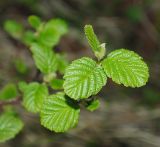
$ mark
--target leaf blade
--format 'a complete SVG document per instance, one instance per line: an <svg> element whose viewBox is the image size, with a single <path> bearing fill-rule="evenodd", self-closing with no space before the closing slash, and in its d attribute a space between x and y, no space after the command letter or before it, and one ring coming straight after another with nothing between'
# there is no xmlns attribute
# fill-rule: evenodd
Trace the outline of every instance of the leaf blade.
<svg viewBox="0 0 160 147"><path fill-rule="evenodd" d="M71 128L75 127L76 126L78 122L79 114L80 110L78 105L77 104L72 102L71 100L66 97L65 97L64 93L59 93L52 95L48 97L44 103L43 107L42 108L40 116L41 120L41 125L42 125L52 131L59 132L64 132Z"/></svg>
<svg viewBox="0 0 160 147"><path fill-rule="evenodd" d="M89 96L97 94L100 90L106 83L107 78L101 66L96 64L97 63L93 60L87 57L83 57L83 58L73 61L67 68L64 75L64 85L63 85L65 93L70 97L73 99L77 100L80 99L88 98Z"/></svg>
<svg viewBox="0 0 160 147"><path fill-rule="evenodd" d="M15 117L16 116L12 116L11 114L4 114L0 116L0 142L3 142L13 138L14 137L20 132L23 127L23 123L20 119Z"/></svg>
<svg viewBox="0 0 160 147"><path fill-rule="evenodd" d="M135 53L135 52L124 49L118 49L120 50L116 50L110 53L107 58L102 61L102 66L104 69L108 77L112 78L112 80L118 84L122 84L127 87L140 87L144 85L145 85L148 80L149 76L149 70L147 65L138 54Z"/></svg>

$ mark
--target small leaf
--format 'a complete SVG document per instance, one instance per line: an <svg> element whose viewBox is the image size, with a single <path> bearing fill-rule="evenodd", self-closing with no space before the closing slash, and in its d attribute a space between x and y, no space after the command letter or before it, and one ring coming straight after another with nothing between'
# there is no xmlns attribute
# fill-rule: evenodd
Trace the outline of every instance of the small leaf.
<svg viewBox="0 0 160 147"><path fill-rule="evenodd" d="M24 61L20 58L16 58L14 61L15 66L18 73L19 72L21 74L26 74L28 70L28 68Z"/></svg>
<svg viewBox="0 0 160 147"><path fill-rule="evenodd" d="M98 109L100 105L100 101L97 99L92 101L91 100L91 104L90 102L89 105L87 107L88 110L92 112L93 111L97 110Z"/></svg>
<svg viewBox="0 0 160 147"><path fill-rule="evenodd" d="M78 105L72 100L65 96L64 93L58 93L54 95L51 95L46 99L42 108L40 116L41 120L41 124L45 127L52 131L59 132L64 132L71 128L75 127L76 126L78 122L79 114L80 110Z"/></svg>
<svg viewBox="0 0 160 147"><path fill-rule="evenodd" d="M35 82L28 84L27 87L26 86L23 92L24 93L23 98L23 104L26 109L30 112L34 112L33 113L39 112L39 109L40 111L44 100L48 95L48 90L46 86Z"/></svg>
<svg viewBox="0 0 160 147"><path fill-rule="evenodd" d="M3 142L13 138L20 132L23 127L23 123L20 119L16 117L11 115L12 114L4 114L0 116L0 142Z"/></svg>
<svg viewBox="0 0 160 147"><path fill-rule="evenodd" d="M64 79L65 79L63 87L66 94L70 97L76 100L81 99L88 98L89 96L97 94L106 83L107 78L105 73L100 65L97 65L95 61L87 57L83 57L83 58L73 61L67 68L64 75Z"/></svg>
<svg viewBox="0 0 160 147"><path fill-rule="evenodd" d="M17 88L15 84L10 83L8 84L4 87L1 89L0 94L0 100L6 100L14 98L16 98L18 94Z"/></svg>
<svg viewBox="0 0 160 147"><path fill-rule="evenodd" d="M32 43L31 50L33 54L33 57L35 61L35 63L37 67L42 73L47 74L51 73L52 72L56 71L57 67L57 61L56 56L52 50L52 49L47 47L41 46L35 43L33 45Z"/></svg>
<svg viewBox="0 0 160 147"><path fill-rule="evenodd" d="M21 38L23 43L28 46L29 46L34 42L36 37L35 38L34 32L30 31L25 31L23 35L23 38Z"/></svg>
<svg viewBox="0 0 160 147"><path fill-rule="evenodd" d="M57 56L57 60L58 64L57 69L61 74L64 74L66 68L69 64L67 60L65 55L61 54L56 54Z"/></svg>
<svg viewBox="0 0 160 147"><path fill-rule="evenodd" d="M87 39L89 44L93 50L94 52L99 51L100 42L99 41L95 33L94 32L94 31L91 25L85 25L84 29L85 33Z"/></svg>
<svg viewBox="0 0 160 147"><path fill-rule="evenodd" d="M49 47L53 47L53 46L57 45L60 39L60 37L66 33L67 33L68 29L66 24L63 20L57 19L53 19L51 20L45 24L43 29L41 30L39 35L38 40L41 44Z"/></svg>
<svg viewBox="0 0 160 147"><path fill-rule="evenodd" d="M32 15L30 17L29 15L28 21L31 26L36 29L38 29L41 24L41 20L38 16Z"/></svg>
<svg viewBox="0 0 160 147"><path fill-rule="evenodd" d="M7 20L4 25L5 32L6 30L13 38L17 39L21 39L23 31L23 26L15 21L13 20Z"/></svg>
<svg viewBox="0 0 160 147"><path fill-rule="evenodd" d="M141 57L137 54L135 52L124 49L120 49L110 53L107 58L102 61L102 65L108 77L112 78L112 80L118 84L122 84L127 87L140 87L146 84L147 80L148 82L149 74L147 64L143 61Z"/></svg>
<svg viewBox="0 0 160 147"><path fill-rule="evenodd" d="M27 87L28 86L26 82L22 81L21 80L18 84L18 87L21 92L24 92Z"/></svg>
<svg viewBox="0 0 160 147"><path fill-rule="evenodd" d="M58 89L63 89L63 86L64 80L60 79L53 79L52 81L51 79L50 85L53 89L57 90Z"/></svg>

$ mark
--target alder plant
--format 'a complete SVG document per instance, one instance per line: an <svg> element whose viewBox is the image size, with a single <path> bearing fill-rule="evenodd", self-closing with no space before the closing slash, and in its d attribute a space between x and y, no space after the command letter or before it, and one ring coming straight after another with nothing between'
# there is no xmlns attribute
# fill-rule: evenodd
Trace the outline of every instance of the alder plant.
<svg viewBox="0 0 160 147"><path fill-rule="evenodd" d="M89 57L83 57L73 61L69 64L64 55L60 53L55 52L54 48L58 44L61 37L68 32L68 28L66 22L60 19L52 19L47 22L43 22L38 16L30 16L28 20L30 25L36 30L25 30L23 26L15 21L9 20L5 22L4 28L13 38L18 40L25 44L30 49L36 68L41 72L42 76L41 81L33 81L29 83L22 81L18 82L18 91L13 83L5 86L0 93L0 106L2 109L0 117L0 142L3 142L14 137L18 133L23 129L23 123L17 113L13 113L11 108L8 110L6 106L11 105L18 100L23 102L20 102L26 110L32 113L35 113L40 116L40 121L41 125L50 130L56 132L65 132L77 125L80 113L80 106L81 106L91 111L98 109L100 102L97 95L106 84L107 82L107 78L111 78L116 84L122 84L127 87L140 87L145 85L149 77L148 66L138 54L132 51L125 49L118 49L106 55L105 43L100 43L91 25L85 25L84 29L85 35L92 50L96 58L96 60ZM19 90L22 93L17 94Z"/></svg>

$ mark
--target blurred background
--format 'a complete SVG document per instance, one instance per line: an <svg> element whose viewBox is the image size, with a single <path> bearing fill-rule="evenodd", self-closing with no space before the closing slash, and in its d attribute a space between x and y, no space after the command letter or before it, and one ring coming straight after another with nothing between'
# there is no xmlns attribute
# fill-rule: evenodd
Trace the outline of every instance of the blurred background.
<svg viewBox="0 0 160 147"><path fill-rule="evenodd" d="M67 53L67 57L69 61L84 56L88 56L93 57L93 53L90 50L84 35L83 28L85 24L92 24L101 41L107 43L107 52L120 48L126 48L135 51L142 56L149 66L150 70L150 79L146 86L136 89L126 88L120 85L116 85L109 79L107 84L100 93L101 107L93 113L86 110L82 110L78 126L67 133L59 134L51 132L40 126L39 118L35 115L29 113L19 106L17 108L25 124L23 131L19 134L15 138L0 145L0 147L86 147L160 147L160 72L160 0L13 0L0 0L0 88L9 83L15 83L19 80L29 80L37 73L29 50L22 44L18 41L12 38L4 31L3 26L5 20L12 19L23 24L25 27L29 27L27 21L27 17L32 14L40 16L44 21L53 18L62 18L68 23L69 31L61 40L59 44L56 48L61 51ZM24 66L26 72L19 70L18 66L19 60Z"/></svg>

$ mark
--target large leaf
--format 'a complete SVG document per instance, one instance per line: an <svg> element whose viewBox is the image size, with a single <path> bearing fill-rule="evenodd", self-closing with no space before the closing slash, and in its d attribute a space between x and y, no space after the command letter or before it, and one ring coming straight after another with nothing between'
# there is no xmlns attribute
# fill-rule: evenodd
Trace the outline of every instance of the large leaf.
<svg viewBox="0 0 160 147"><path fill-rule="evenodd" d="M120 49L110 53L107 58L102 61L102 65L108 77L112 78L112 80L118 84L123 84L124 86L135 87L140 87L144 85L145 85L148 80L149 77L148 68L146 64L139 55L132 51L131 51L124 49Z"/></svg>
<svg viewBox="0 0 160 147"><path fill-rule="evenodd" d="M23 127L23 123L20 119L16 117L11 115L12 114L4 114L0 116L0 142L3 142L7 140L11 139L20 132Z"/></svg>
<svg viewBox="0 0 160 147"><path fill-rule="evenodd" d="M25 108L29 111L34 113L39 112L39 111L41 108L44 100L48 95L48 90L46 86L35 82L31 83L26 86L25 87L24 91L22 92L24 93L23 98L23 104Z"/></svg>
<svg viewBox="0 0 160 147"><path fill-rule="evenodd" d="M79 114L80 110L78 105L72 100L67 97L64 93L57 93L57 94L49 96L45 101L41 111L41 116L40 114L41 120L41 124L45 127L52 131L59 132L64 132L71 128L75 127L76 126L78 122Z"/></svg>
<svg viewBox="0 0 160 147"><path fill-rule="evenodd" d="M35 61L35 63L37 67L42 73L47 74L48 74L55 71L57 68L57 62L56 55L54 53L51 48L45 47L34 43L33 45L32 43L31 50L33 54L33 57Z"/></svg>
<svg viewBox="0 0 160 147"><path fill-rule="evenodd" d="M65 81L64 82L64 90L67 95L72 98L76 100L79 99L88 98L89 96L97 94L106 83L107 78L105 73L100 65L99 65L93 60L87 57L83 57L83 58L73 61L66 69L64 77Z"/></svg>

